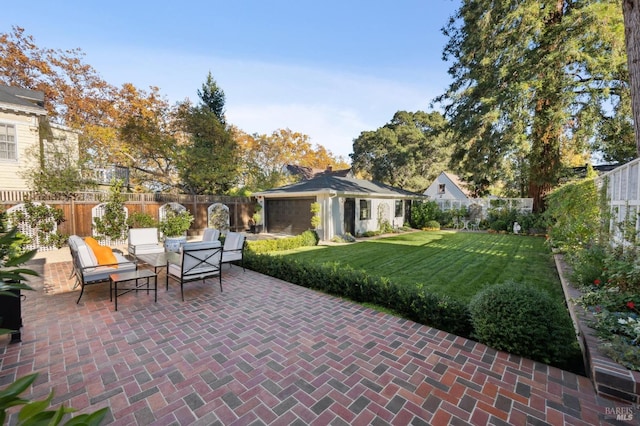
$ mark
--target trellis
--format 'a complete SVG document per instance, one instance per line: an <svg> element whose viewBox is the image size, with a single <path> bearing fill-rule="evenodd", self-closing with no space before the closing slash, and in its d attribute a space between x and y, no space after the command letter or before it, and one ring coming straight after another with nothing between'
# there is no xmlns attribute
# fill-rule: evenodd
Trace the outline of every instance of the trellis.
<svg viewBox="0 0 640 426"><path fill-rule="evenodd" d="M104 245L114 246L127 244L128 237L124 232L121 236L121 238L114 240L106 236L98 235L96 231L95 226L92 226L92 236L98 240L98 236L102 241ZM105 210L107 203L102 203L97 205L91 209L92 224L95 224L95 218L103 218L105 214ZM125 216L128 217L128 209L126 206L122 206L125 212Z"/></svg>
<svg viewBox="0 0 640 426"><path fill-rule="evenodd" d="M29 242L23 247L27 250L49 251L58 249L53 245L46 245L44 241L49 241L49 237L57 233L57 224L53 220L51 224L52 228L50 231L44 231L37 227L32 227L28 220L28 215L24 202L8 209L7 212L10 218L16 216L12 213L21 212L23 219L17 223L10 222L10 226L17 227L20 232L29 238ZM33 205L45 205L47 208L52 209L52 207L40 202L34 202Z"/></svg>
<svg viewBox="0 0 640 426"><path fill-rule="evenodd" d="M230 218L229 207L221 203L214 203L207 208L207 227L217 229L221 231L228 231L230 228Z"/></svg>
<svg viewBox="0 0 640 426"><path fill-rule="evenodd" d="M179 203L175 202L170 202L163 205L159 208L159 219L161 223L164 219L166 219L168 211L173 211L178 214L182 212L187 210L185 206Z"/></svg>

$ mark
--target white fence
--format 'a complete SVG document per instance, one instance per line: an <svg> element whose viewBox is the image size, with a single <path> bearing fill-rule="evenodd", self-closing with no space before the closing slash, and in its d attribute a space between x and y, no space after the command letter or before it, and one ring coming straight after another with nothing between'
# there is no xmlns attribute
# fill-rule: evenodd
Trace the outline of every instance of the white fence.
<svg viewBox="0 0 640 426"><path fill-rule="evenodd" d="M435 199L442 211L454 209L459 209L463 207L470 211L481 211L481 218L486 218L490 209L498 209L517 210L522 213L531 213L533 210L533 198L471 198L469 199Z"/></svg>

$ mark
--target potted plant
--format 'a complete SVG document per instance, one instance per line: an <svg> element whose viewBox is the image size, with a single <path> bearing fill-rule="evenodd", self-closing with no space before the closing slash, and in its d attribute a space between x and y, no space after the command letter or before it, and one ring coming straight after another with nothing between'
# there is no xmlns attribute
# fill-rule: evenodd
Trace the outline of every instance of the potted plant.
<svg viewBox="0 0 640 426"><path fill-rule="evenodd" d="M249 219L250 231L251 232L256 234L261 232L262 230L262 224L261 222L262 218L260 212L262 209L262 205L258 204L256 204L254 208L254 212L251 218Z"/></svg>
<svg viewBox="0 0 640 426"><path fill-rule="evenodd" d="M256 212L252 216L251 220L252 224L251 227L252 232L256 234L260 233L261 231L262 226L260 222L261 222L261 217L260 213Z"/></svg>
<svg viewBox="0 0 640 426"><path fill-rule="evenodd" d="M186 210L178 212L171 209L167 211L166 217L159 223L159 229L162 233L164 237L165 247L167 251L177 252L186 241L186 233L190 227L194 219L192 215Z"/></svg>

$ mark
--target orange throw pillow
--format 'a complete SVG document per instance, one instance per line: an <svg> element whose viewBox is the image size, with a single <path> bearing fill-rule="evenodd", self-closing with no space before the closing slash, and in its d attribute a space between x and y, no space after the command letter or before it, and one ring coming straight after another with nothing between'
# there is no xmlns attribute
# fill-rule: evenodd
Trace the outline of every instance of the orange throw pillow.
<svg viewBox="0 0 640 426"><path fill-rule="evenodd" d="M93 250L94 247L100 247L100 245L98 241L95 238L91 237L85 237L84 240L87 245Z"/></svg>
<svg viewBox="0 0 640 426"><path fill-rule="evenodd" d="M99 265L117 264L117 259L113 253L112 249L110 247L102 246L95 239L91 237L86 237L85 242L92 250L94 254ZM116 268L117 268L117 265L112 265Z"/></svg>

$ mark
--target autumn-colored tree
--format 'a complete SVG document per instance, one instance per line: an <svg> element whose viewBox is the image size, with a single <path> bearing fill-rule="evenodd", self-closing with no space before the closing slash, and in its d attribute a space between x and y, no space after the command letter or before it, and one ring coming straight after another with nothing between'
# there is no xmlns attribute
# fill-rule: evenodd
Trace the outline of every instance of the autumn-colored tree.
<svg viewBox="0 0 640 426"><path fill-rule="evenodd" d="M45 95L45 106L50 121L62 124L79 131L80 155L80 167L101 167L112 164L121 164L131 168L133 185L142 185L147 189L164 189L178 186L173 149L175 132L170 126L173 112L157 87L153 87L147 92L127 83L118 88L104 81L94 68L83 62L84 53L79 49L62 50L39 47L32 36L26 34L23 28L13 27L11 32L0 34L0 82L7 85L42 91Z"/></svg>
<svg viewBox="0 0 640 426"><path fill-rule="evenodd" d="M14 26L11 33L0 34L0 82L6 85L41 91L45 93L45 106L50 120L74 129L82 129L82 136L80 140L82 146L81 153L91 152L86 148L93 148L95 152L103 152L113 145L115 134L114 127L118 113L114 106L117 95L117 89L102 79L94 68L82 61L84 54L80 49L63 50L38 47L33 36L26 35L23 28Z"/></svg>
<svg viewBox="0 0 640 426"><path fill-rule="evenodd" d="M131 172L130 179L133 185L142 191L152 190L157 191L179 190L180 186L178 167L177 147L186 144L187 137L176 126L177 107L170 107L167 101L158 94L158 89L154 88L148 93L141 91L132 85L125 84L121 90L118 109L122 111L119 127L120 150L113 153L114 162L128 166Z"/></svg>
<svg viewBox="0 0 640 426"><path fill-rule="evenodd" d="M241 153L243 169L243 185L253 190L262 190L276 187L293 182L293 178L286 173L285 166L290 165L295 165L317 169L324 169L328 166L338 169L349 168L348 164L343 158L334 156L332 152L320 145L312 146L308 135L293 131L287 128L274 131L270 135L262 134L249 135L237 129L233 132Z"/></svg>

